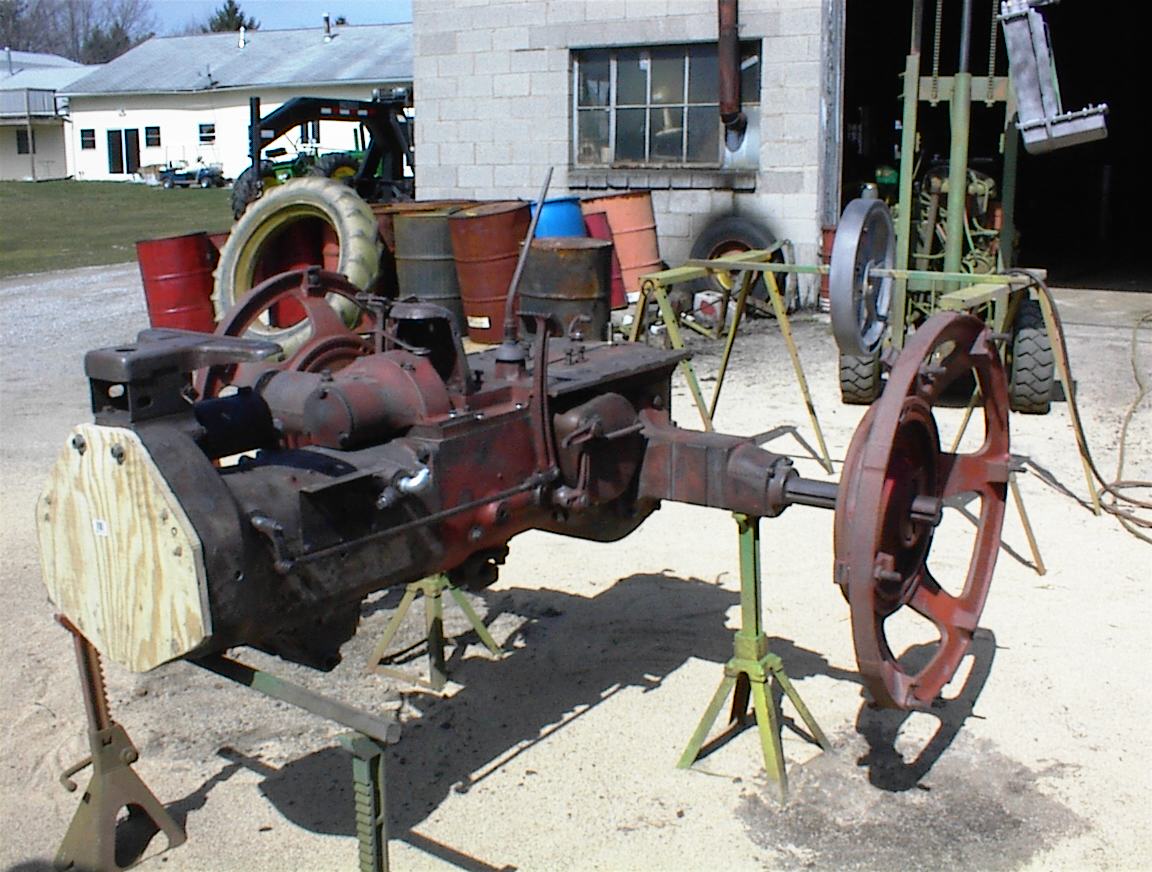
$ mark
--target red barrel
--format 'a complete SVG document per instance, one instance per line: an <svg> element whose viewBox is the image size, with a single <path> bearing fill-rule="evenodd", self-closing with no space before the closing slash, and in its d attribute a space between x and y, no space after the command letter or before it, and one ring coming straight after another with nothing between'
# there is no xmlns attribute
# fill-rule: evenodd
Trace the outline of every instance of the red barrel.
<svg viewBox="0 0 1152 872"><path fill-rule="evenodd" d="M219 254L204 231L180 236L151 240L143 240L136 243L139 264L151 326L209 332L215 329L214 311L212 302L213 273Z"/></svg>
<svg viewBox="0 0 1152 872"><path fill-rule="evenodd" d="M614 238L607 214L603 212L591 212L584 215L584 220L587 227L589 237L613 242L613 248L611 260L610 308L615 309L624 308L628 305L620 261L615 251Z"/></svg>
<svg viewBox="0 0 1152 872"><path fill-rule="evenodd" d="M465 207L451 213L448 222L460 291L469 337L479 343L497 343L501 341L506 297L518 260L520 247L527 234L531 219L530 205L523 201L506 201Z"/></svg>

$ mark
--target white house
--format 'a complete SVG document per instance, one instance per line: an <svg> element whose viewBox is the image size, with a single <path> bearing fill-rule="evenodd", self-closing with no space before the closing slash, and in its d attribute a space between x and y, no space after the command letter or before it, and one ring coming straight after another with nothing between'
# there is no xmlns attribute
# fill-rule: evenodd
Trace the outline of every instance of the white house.
<svg viewBox="0 0 1152 872"><path fill-rule="evenodd" d="M68 114L67 100L58 98L57 92L98 68L93 66L83 66L65 58L46 54L6 50L0 60L0 180L41 180L65 178L69 173L66 150Z"/></svg>
<svg viewBox="0 0 1152 872"><path fill-rule="evenodd" d="M652 189L662 254L670 262L683 262L700 236L722 216L736 215L795 243L798 261L815 261L823 227L835 223L839 211L840 109L844 0L740 0L738 16L741 90L748 126L742 147L733 155L724 148L718 109L717 0L413 0L415 107L420 130L417 188L423 197L535 197L547 167L555 167L551 193L604 194L616 189ZM810 301L815 283L808 280L801 292Z"/></svg>
<svg viewBox="0 0 1152 872"><path fill-rule="evenodd" d="M72 121L68 143L68 161L75 178L89 180L132 180L141 166L174 162L221 164L227 176L236 177L248 164L249 97L259 97L265 114L291 97L308 96L369 99L374 89L412 88L411 25L399 24L230 33L152 38L68 87ZM360 131L355 123L328 121L300 129L287 145L331 151L356 148Z"/></svg>

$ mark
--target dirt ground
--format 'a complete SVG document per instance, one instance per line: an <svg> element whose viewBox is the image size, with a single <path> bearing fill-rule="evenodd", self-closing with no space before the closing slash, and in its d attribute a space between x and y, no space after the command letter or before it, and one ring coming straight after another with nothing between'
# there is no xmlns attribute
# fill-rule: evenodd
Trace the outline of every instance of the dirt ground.
<svg viewBox="0 0 1152 872"><path fill-rule="evenodd" d="M452 653L450 693L441 698L361 670L399 598L394 590L366 602L361 629L336 671L324 676L243 650L238 656L362 708L401 716L404 734L389 756L388 788L393 868L490 870L773 869L1144 869L1152 831L1152 687L1146 679L1152 549L1080 503L1086 492L1063 402L1046 417L1013 416L1013 451L1031 462L1019 482L1048 573L1036 574L1016 509L1009 505L996 576L973 652L942 706L913 716L874 711L862 704L846 605L832 579L832 513L798 506L762 524L766 628L794 683L836 748L823 754L789 725L783 736L792 789L788 805L778 805L762 770L755 729L746 730L686 772L674 766L719 679L739 614L735 525L723 512L667 504L624 542L601 546L532 533L516 539L499 583L474 600L510 653L492 661L471 635ZM33 523L33 502L72 424L89 419L83 352L132 337L146 320L136 268L131 264L0 280L0 565L4 614L0 626L3 762L0 768L0 869L46 870L78 803L57 781L61 771L87 753L83 715L68 637L55 623L39 575ZM108 667L113 712L141 750L137 771L188 831L188 843L169 852L155 841L144 870L344 870L357 868L349 758L336 741L341 728L230 684L183 662L141 676ZM1150 294L1060 291L1080 399L1093 451L1106 476L1115 473L1120 425L1135 392L1130 325L1152 306ZM717 423L724 432L766 435L770 449L795 455L802 475L826 478L805 447L815 444L776 324L760 320L739 340ZM862 410L838 404L834 348L825 317L798 317L795 330L821 422L838 467ZM1152 400L1146 398L1132 418L1125 478L1152 480ZM934 568L958 570L973 527L958 511L935 536ZM706 379L718 364L718 347L698 342L697 366ZM673 402L681 424L699 426L682 384ZM1152 362L1152 331L1144 330L1138 354L1146 379ZM457 610L448 609L448 632L467 629ZM956 427L960 410L943 410L941 428ZM416 619L402 642L417 641Z"/></svg>

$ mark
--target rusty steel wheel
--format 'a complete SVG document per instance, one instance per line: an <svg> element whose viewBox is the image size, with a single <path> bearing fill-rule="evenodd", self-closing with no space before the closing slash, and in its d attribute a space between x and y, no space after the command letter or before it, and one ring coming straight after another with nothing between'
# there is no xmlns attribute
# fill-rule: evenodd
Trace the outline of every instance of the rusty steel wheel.
<svg viewBox="0 0 1152 872"><path fill-rule="evenodd" d="M905 709L928 708L953 676L966 653L981 616L999 548L1009 469L1008 399L1006 379L988 327L976 317L955 313L940 313L924 324L910 339L891 372L883 395L869 408L848 449L837 504L834 531L835 577L850 604L856 657L862 679L877 706ZM961 594L953 596L938 583L927 563L936 524L911 517L915 500L918 518L942 510L945 501L967 493L980 497L979 523ZM949 384L973 371L983 399L984 442L974 453L956 454L942 451L932 408ZM917 673L907 673L888 644L884 622L905 605L935 625L940 637L934 654Z"/></svg>
<svg viewBox="0 0 1152 872"><path fill-rule="evenodd" d="M302 308L310 332L303 342L278 361L241 364L224 367L213 367L205 371L198 389L202 397L217 396L226 385L251 386L264 372L289 370L309 372L336 371L372 351L372 344L361 334L371 334L375 325L375 317L356 300L361 290L339 274L313 267L285 272L266 280L244 296L219 322L215 334L225 336L246 336L279 304L292 300ZM350 328L329 301L331 295L343 298L362 312L356 324Z"/></svg>

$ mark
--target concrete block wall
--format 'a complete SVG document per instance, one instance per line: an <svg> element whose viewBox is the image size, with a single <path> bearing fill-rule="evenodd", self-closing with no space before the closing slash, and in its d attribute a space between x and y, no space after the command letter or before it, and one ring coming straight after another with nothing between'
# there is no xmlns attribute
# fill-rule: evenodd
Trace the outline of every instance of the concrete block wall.
<svg viewBox="0 0 1152 872"><path fill-rule="evenodd" d="M760 222L777 237L793 240L799 262L816 262L820 232L818 213L819 134L822 0L741 0L740 39L762 39L758 172L719 184L715 174L686 171L571 172L571 50L591 47L715 41L718 15L712 0L413 0L413 16L417 165L416 182L420 198L535 198L548 166L555 167L549 196L573 193L591 197L616 189L652 188L662 255L673 266L688 258L692 242L715 218L735 212ZM814 300L815 282L801 282L802 298Z"/></svg>

